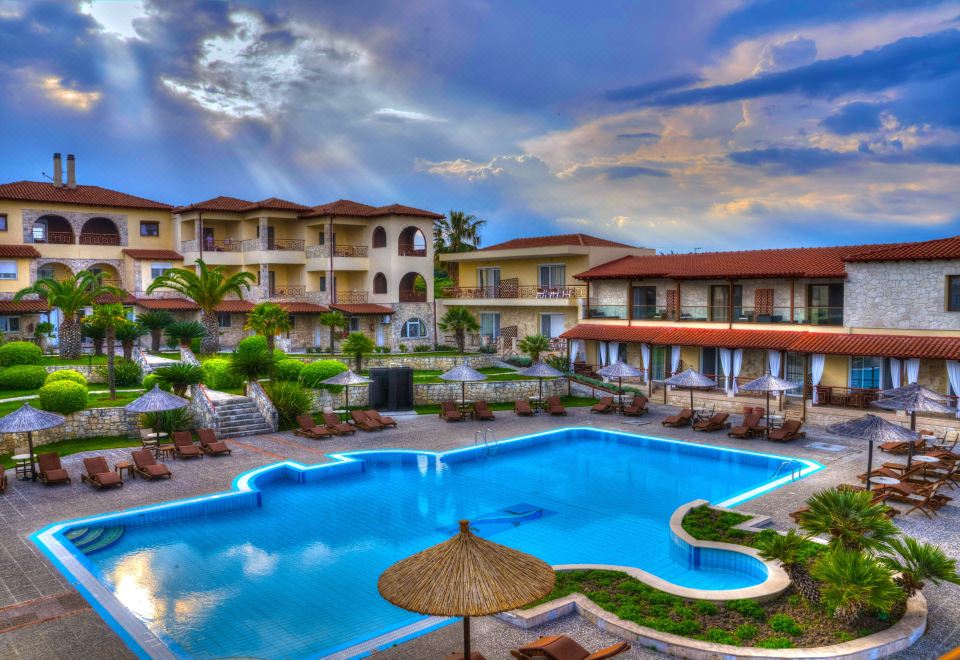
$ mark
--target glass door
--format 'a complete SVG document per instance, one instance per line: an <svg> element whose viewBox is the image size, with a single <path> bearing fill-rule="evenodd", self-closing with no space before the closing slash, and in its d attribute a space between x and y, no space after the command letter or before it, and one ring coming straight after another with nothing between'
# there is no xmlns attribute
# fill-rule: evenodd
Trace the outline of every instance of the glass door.
<svg viewBox="0 0 960 660"><path fill-rule="evenodd" d="M480 312L480 331L483 338L490 340L496 340L500 335L500 314L491 312Z"/></svg>
<svg viewBox="0 0 960 660"><path fill-rule="evenodd" d="M705 347L701 349L701 366L700 364L701 373L710 377L721 384L723 377L722 366L720 362L718 349L714 348Z"/></svg>
<svg viewBox="0 0 960 660"><path fill-rule="evenodd" d="M540 321L540 333L546 337L555 338L559 336L564 330L564 320L565 318L563 314L541 314Z"/></svg>
<svg viewBox="0 0 960 660"><path fill-rule="evenodd" d="M564 286L565 282L565 265L560 264L558 265L540 265L538 269L539 271L539 280L538 285L543 288L556 288Z"/></svg>
<svg viewBox="0 0 960 660"><path fill-rule="evenodd" d="M791 382L798 383L800 387L787 391L787 396L800 396L802 393L802 386L805 381L805 373L804 373L806 362L805 354L789 352L786 355L784 367L785 371L785 378Z"/></svg>
<svg viewBox="0 0 960 660"><path fill-rule="evenodd" d="M477 268L477 274L478 286L482 291L482 298L495 298L499 297L500 274L500 268Z"/></svg>
<svg viewBox="0 0 960 660"><path fill-rule="evenodd" d="M656 286L635 286L633 289L633 319L638 320L657 318L656 293Z"/></svg>
<svg viewBox="0 0 960 660"><path fill-rule="evenodd" d="M662 346L651 347L651 355L650 376L651 380L661 380L665 379L667 360L667 348Z"/></svg>

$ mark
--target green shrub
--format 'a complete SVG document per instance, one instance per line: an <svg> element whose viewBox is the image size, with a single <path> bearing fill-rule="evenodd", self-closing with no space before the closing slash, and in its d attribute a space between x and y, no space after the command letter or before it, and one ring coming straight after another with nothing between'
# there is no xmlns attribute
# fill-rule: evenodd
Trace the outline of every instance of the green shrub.
<svg viewBox="0 0 960 660"><path fill-rule="evenodd" d="M243 386L243 377L230 371L231 360L224 358L213 358L204 361L202 364L205 376L205 384L210 388L216 390L233 389Z"/></svg>
<svg viewBox="0 0 960 660"><path fill-rule="evenodd" d="M701 637L705 640L714 643L732 645L737 645L737 639L729 632L719 628L711 628Z"/></svg>
<svg viewBox="0 0 960 660"><path fill-rule="evenodd" d="M278 413L278 422L281 429L293 428L296 424L296 416L311 412L313 404L313 399L309 391L299 383L286 381L271 381L265 389Z"/></svg>
<svg viewBox="0 0 960 660"><path fill-rule="evenodd" d="M737 599L729 601L726 605L727 609L741 614L741 615L761 621L765 620L765 613L762 607L752 600L748 599Z"/></svg>
<svg viewBox="0 0 960 660"><path fill-rule="evenodd" d="M718 608L714 603L706 601L698 601L692 606L698 614L705 615L714 615L718 612Z"/></svg>
<svg viewBox="0 0 960 660"><path fill-rule="evenodd" d="M734 632L734 635L740 644L745 644L756 638L759 633L759 628L754 625L745 623L738 626Z"/></svg>
<svg viewBox="0 0 960 660"><path fill-rule="evenodd" d="M771 629L777 632L786 633L792 636L797 636L803 633L803 629L790 615L779 613L773 615L769 618L767 623Z"/></svg>
<svg viewBox="0 0 960 660"><path fill-rule="evenodd" d="M309 364L305 365L300 374L300 380L303 385L310 388L326 389L334 393L342 392L342 386L337 386L323 385L322 381L330 378L348 369L347 365L338 360L331 360L318 360Z"/></svg>
<svg viewBox="0 0 960 660"><path fill-rule="evenodd" d="M273 372L272 378L279 381L297 381L306 364L297 359L283 359L276 362Z"/></svg>
<svg viewBox="0 0 960 660"><path fill-rule="evenodd" d="M532 359L528 357L522 356L515 356L507 359L506 362L516 367L524 368L528 367L532 365Z"/></svg>
<svg viewBox="0 0 960 660"><path fill-rule="evenodd" d="M77 371L69 369L65 369L49 373L46 377L44 384L48 384L62 380L66 380L78 383L87 386L87 380L85 376Z"/></svg>
<svg viewBox="0 0 960 660"><path fill-rule="evenodd" d="M84 409L88 401L88 391L86 386L69 380L62 380L42 386L39 391L39 399L41 408L48 411L64 414L69 414Z"/></svg>
<svg viewBox="0 0 960 660"><path fill-rule="evenodd" d="M478 352L482 354L492 354L496 353L496 346L493 344L486 344L478 347Z"/></svg>
<svg viewBox="0 0 960 660"><path fill-rule="evenodd" d="M151 373L144 377L142 384L145 390L152 390L156 384L161 390L172 391L172 387L155 374Z"/></svg>
<svg viewBox="0 0 960 660"><path fill-rule="evenodd" d="M793 648L794 645L792 641L788 638L780 636L770 636L756 642L755 646L759 648L779 649L788 648Z"/></svg>
<svg viewBox="0 0 960 660"><path fill-rule="evenodd" d="M447 345L438 343L435 343L433 347L435 351L440 352L454 352L457 350L456 346Z"/></svg>
<svg viewBox="0 0 960 660"><path fill-rule="evenodd" d="M415 352L428 352L432 350L431 346L425 344L421 344L414 347L413 350Z"/></svg>
<svg viewBox="0 0 960 660"><path fill-rule="evenodd" d="M156 431L168 433L186 430L193 428L193 418L188 408L183 408L141 415L141 426L145 428L150 428Z"/></svg>
<svg viewBox="0 0 960 660"><path fill-rule="evenodd" d="M683 619L690 619L695 617L695 613L693 609L689 607L682 605L678 605L673 608L674 615Z"/></svg>
<svg viewBox="0 0 960 660"><path fill-rule="evenodd" d="M185 344L190 345L193 339L202 339L206 334L205 326L201 322L195 321L177 321L166 326L165 331L167 338L167 342L169 346L176 346Z"/></svg>
<svg viewBox="0 0 960 660"><path fill-rule="evenodd" d="M13 341L3 345L0 349L0 365L4 366L23 365L39 365L42 358L42 352L39 346L31 342L19 341Z"/></svg>
<svg viewBox="0 0 960 660"><path fill-rule="evenodd" d="M114 368L115 384L119 387L135 385L140 383L142 375L142 370L139 364L132 360L127 360L123 358L116 358ZM105 365L97 367L96 371L98 375L104 382L108 382L108 367Z"/></svg>
<svg viewBox="0 0 960 660"><path fill-rule="evenodd" d="M195 338L190 341L190 349L195 355L199 355L201 353L202 343L202 338Z"/></svg>
<svg viewBox="0 0 960 660"><path fill-rule="evenodd" d="M16 365L0 370L0 390L29 390L36 389L43 386L48 374L44 367L37 365Z"/></svg>
<svg viewBox="0 0 960 660"><path fill-rule="evenodd" d="M252 335L241 340L237 345L235 349L237 352L250 351L257 351L266 350L268 347L266 338L261 335Z"/></svg>
<svg viewBox="0 0 960 660"><path fill-rule="evenodd" d="M401 353L406 353L408 348L406 344L404 343L399 343L398 346L398 351Z"/></svg>

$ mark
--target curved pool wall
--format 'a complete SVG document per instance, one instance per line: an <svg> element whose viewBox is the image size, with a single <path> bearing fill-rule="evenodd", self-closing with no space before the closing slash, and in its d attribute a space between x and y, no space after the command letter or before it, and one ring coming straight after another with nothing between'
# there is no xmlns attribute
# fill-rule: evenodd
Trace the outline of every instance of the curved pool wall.
<svg viewBox="0 0 960 660"><path fill-rule="evenodd" d="M612 441L657 451L666 451L679 457L692 456L774 470L776 478L729 495L713 505L731 507L758 496L794 479L804 477L824 467L820 463L785 456L699 445L674 440L589 428L575 427L522 436L484 445L475 445L444 452L401 450L365 451L331 454L332 462L308 466L289 461L263 466L238 475L234 480L231 491L134 508L50 525L33 534L31 538L51 561L85 597L139 657L191 657L173 638L149 627L124 606L109 588L96 564L76 549L66 534L81 527L122 525L130 529L193 518L259 508L263 505L264 487L280 482L307 484L365 473L368 465L397 464L411 467L422 474L454 464L486 458L565 440L593 440ZM695 548L671 533L669 555L693 568L718 567L739 572L761 582L767 577L767 566L751 557L735 551ZM362 638L338 646L337 657L350 657L348 650L365 648L365 653L427 631L445 622L434 618L421 618L391 631L377 630ZM379 640L379 646L369 647L370 639Z"/></svg>

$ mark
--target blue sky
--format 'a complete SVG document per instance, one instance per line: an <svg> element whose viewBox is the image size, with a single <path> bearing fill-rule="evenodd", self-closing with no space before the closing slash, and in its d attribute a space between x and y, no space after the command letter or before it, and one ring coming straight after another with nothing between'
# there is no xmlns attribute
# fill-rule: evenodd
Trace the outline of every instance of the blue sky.
<svg viewBox="0 0 960 660"><path fill-rule="evenodd" d="M488 244L517 236L580 231L670 251L907 240L960 234L960 2L812 0L626 2L336 1L250 2L52 2L0 0L0 86L3 92L1 181L40 180L54 151L78 154L78 180L178 204L223 194L253 199L277 195L312 205L344 197L371 204L403 203L439 211L465 210L489 221L482 240Z"/></svg>

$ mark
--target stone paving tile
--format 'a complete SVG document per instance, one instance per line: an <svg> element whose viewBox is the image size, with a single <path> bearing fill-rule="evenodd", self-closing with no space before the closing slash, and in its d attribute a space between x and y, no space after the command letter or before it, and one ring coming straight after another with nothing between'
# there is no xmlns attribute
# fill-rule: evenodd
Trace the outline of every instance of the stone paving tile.
<svg viewBox="0 0 960 660"><path fill-rule="evenodd" d="M285 459L311 464L329 461L329 454L359 450L404 448L441 451L474 443L475 432L490 428L498 439L567 426L584 425L806 458L822 462L827 469L741 505L744 510L770 515L779 529L790 527L788 515L809 495L828 486L851 482L866 468L865 446L855 441L828 435L821 429L807 427L808 439L781 445L760 440L732 440L722 433L702 434L686 429L664 429L658 422L673 409L653 403L651 414L633 422L618 416L590 415L587 409L570 409L568 417L517 418L509 412L497 412L497 421L445 423L430 415L402 418L399 429L312 441L287 432L231 440L233 456L189 461L166 460L175 477L167 483L127 479L123 489L96 491L80 481L83 453L63 458L64 465L75 479L72 485L47 487L37 483L13 481L0 500L0 607L64 592L70 587L27 538L31 533L52 522L228 489L237 473ZM91 611L0 636L0 657L48 657L52 651L60 657L73 657L75 641L104 651L96 657L130 657L117 636ZM960 643L960 587L946 585L927 589L930 605L929 632L901 658L933 658ZM606 643L603 634L576 617L568 617L541 630L523 632L492 618L479 619L474 627L478 648L505 649L505 639L511 645L554 630L575 633L588 647L597 648ZM960 507L953 501L933 522L917 514L895 520L907 533L941 545L952 556L960 558ZM385 657L409 658L444 657L459 634L454 624L393 649ZM834 454L804 446L817 439L843 446L843 450ZM129 450L116 449L99 452L111 463L129 459ZM660 657L649 650L630 651L635 658ZM504 657L499 651L488 658ZM2 652L13 647L14 655Z"/></svg>

